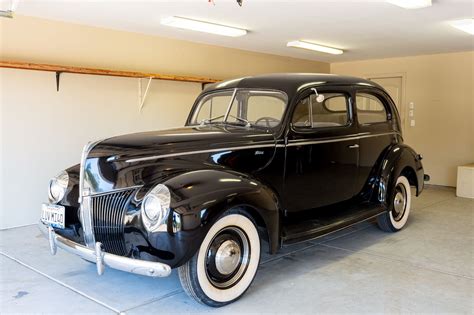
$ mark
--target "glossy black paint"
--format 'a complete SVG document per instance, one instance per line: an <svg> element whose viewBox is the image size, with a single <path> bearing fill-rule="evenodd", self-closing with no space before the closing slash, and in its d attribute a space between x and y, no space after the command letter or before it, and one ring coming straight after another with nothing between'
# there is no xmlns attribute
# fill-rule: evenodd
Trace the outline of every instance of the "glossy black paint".
<svg viewBox="0 0 474 315"><path fill-rule="evenodd" d="M269 240L271 253L275 253L283 243L290 243L320 236L372 217L387 210L394 181L399 174L405 174L420 194L423 188L423 169L418 155L402 141L398 113L391 99L382 88L372 82L361 79L329 75L301 74L280 74L239 79L210 85L198 98L196 105L202 95L221 89L250 88L281 90L289 96L289 102L282 122L278 127L267 129L220 124L201 126L190 126L190 115L186 127L169 130L134 134L110 138L96 144L89 154L85 164L86 183L92 194L102 193L129 187L136 187L125 218L125 238L131 257L165 262L173 267L179 266L192 257L199 247L208 229L226 209L237 207L244 209L252 215L261 228L263 236ZM309 95L311 87L317 87L320 93L336 91L348 94L350 101L350 114L348 126L307 130L292 126L290 122L293 111L299 99ZM142 225L140 209L142 197L158 183L165 184L172 192L171 213L167 222L167 231L148 233ZM374 93L383 98L390 119L384 123L362 125L358 124L354 96L357 91ZM66 197L61 203L67 206L67 230L59 232L80 240L82 232L77 218L79 165L67 169L71 179ZM179 223L181 229L176 232L172 229ZM356 143L360 148L348 148Z"/></svg>

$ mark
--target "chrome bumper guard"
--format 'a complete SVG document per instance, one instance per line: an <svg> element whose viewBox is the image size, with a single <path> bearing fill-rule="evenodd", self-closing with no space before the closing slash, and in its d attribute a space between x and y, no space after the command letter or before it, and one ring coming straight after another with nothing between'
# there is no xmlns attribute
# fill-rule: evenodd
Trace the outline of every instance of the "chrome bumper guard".
<svg viewBox="0 0 474 315"><path fill-rule="evenodd" d="M152 277L164 277L169 276L171 272L171 268L166 264L135 259L125 257L103 252L101 243L96 241L94 250L85 246L74 242L66 238L55 233L54 229L40 221L38 225L41 231L49 240L51 254L55 255L57 251L57 247L61 248L68 252L76 255L88 261L96 263L97 269L97 273L100 275L104 274L105 266L115 269L131 273Z"/></svg>

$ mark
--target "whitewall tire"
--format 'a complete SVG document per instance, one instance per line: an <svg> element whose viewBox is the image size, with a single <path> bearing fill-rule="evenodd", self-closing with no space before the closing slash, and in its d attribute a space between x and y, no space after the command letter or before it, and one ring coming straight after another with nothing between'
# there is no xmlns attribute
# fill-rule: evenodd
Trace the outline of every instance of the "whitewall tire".
<svg viewBox="0 0 474 315"><path fill-rule="evenodd" d="M225 213L215 222L206 235L197 253L185 264L178 269L181 284L188 295L201 303L215 307L219 307L230 303L242 296L251 284L256 274L260 260L260 240L256 225L250 216L236 210L230 210Z"/></svg>
<svg viewBox="0 0 474 315"><path fill-rule="evenodd" d="M398 177L393 190L389 211L377 217L377 221L378 225L383 231L390 232L396 232L402 229L406 224L410 213L411 203L411 191L409 182L406 177L402 175Z"/></svg>

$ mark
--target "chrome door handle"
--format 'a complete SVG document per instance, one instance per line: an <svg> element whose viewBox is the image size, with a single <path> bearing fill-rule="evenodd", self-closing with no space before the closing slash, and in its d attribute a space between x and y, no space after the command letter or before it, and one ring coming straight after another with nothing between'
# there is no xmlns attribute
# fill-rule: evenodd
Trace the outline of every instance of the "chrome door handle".
<svg viewBox="0 0 474 315"><path fill-rule="evenodd" d="M348 148L351 149L359 148L359 145L357 144L352 144L354 145L349 145Z"/></svg>

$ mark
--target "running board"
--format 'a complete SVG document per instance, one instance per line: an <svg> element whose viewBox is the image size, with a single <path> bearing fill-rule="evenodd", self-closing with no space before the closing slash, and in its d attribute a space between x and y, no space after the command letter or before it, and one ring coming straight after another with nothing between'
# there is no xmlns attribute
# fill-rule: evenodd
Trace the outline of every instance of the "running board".
<svg viewBox="0 0 474 315"><path fill-rule="evenodd" d="M361 222L369 220L378 216L387 210L381 205L366 205L368 204L354 208L348 209L336 215L318 219L306 220L301 223L294 223L283 227L282 245L288 245L321 237L338 231ZM316 208L314 211L318 211Z"/></svg>

